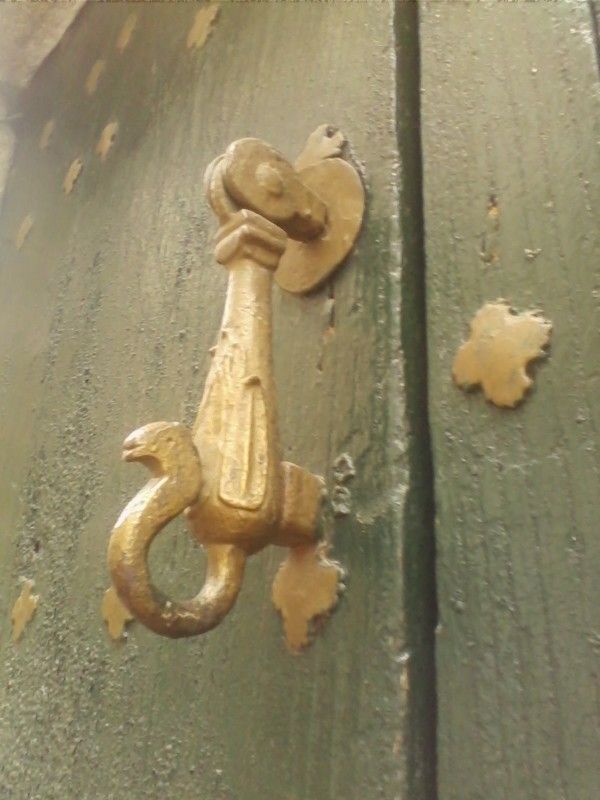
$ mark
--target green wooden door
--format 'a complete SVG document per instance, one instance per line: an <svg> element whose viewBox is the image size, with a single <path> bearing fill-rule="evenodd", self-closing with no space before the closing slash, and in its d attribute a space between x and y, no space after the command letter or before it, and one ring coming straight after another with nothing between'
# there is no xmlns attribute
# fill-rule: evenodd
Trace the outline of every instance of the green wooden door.
<svg viewBox="0 0 600 800"><path fill-rule="evenodd" d="M20 101L17 151L2 210L0 439L4 465L0 477L0 786L10 800L197 800L316 800L432 797L431 552L426 454L408 430L423 428L421 378L413 365L410 393L405 394L403 337L414 365L424 361L418 262L402 245L414 228L402 210L419 215L414 173L400 188L398 165L418 143L415 110L416 8L365 4L221 4L205 38L196 3L90 4L84 9ZM293 158L320 123L334 123L348 136L368 192L367 218L354 256L325 288L304 299L275 292L275 362L281 431L286 457L326 477L331 498L335 496L334 461L346 452L357 471L341 508L326 507L325 528L348 575L346 596L309 651L295 658L287 652L269 589L282 552L272 548L252 560L236 609L217 630L192 640L166 641L134 623L123 643L109 639L99 611L107 584L107 536L120 510L147 477L118 459L123 436L142 423L161 418L193 422L223 306L226 275L212 257L211 238L217 226L202 193L202 175L207 164L236 138L257 135ZM200 588L204 559L181 523L174 523L152 551L152 568L161 587L183 597ZM40 605L19 642L11 641L10 615L22 578L33 580ZM116 122L116 136L104 158L96 149L104 127ZM402 100L398 109L396 46L401 38Z"/></svg>
<svg viewBox="0 0 600 800"><path fill-rule="evenodd" d="M598 540L595 521L598 474L598 339L600 164L598 8L595 2L424 2L88 4L17 103L17 149L0 216L0 618L0 796L16 800L436 800L593 800L599 793ZM110 527L147 475L119 461L122 438L139 425L158 418L194 421L223 307L227 277L211 255L215 220L204 199L201 179L206 165L237 137L259 136L293 158L321 123L337 124L347 136L367 190L367 213L356 251L323 289L301 299L275 289L275 368L284 456L325 477L329 493L322 526L348 576L345 596L306 653L290 655L269 595L282 552L272 547L252 559L237 606L220 627L203 637L171 642L133 623L122 642L109 638L99 609L107 584L106 549ZM553 325L550 352L533 370L534 388L517 410L500 409L452 384L452 362L478 308L501 297L519 311L540 310ZM187 597L203 583L204 556L177 521L152 549L151 566L161 588ZM10 617L24 579L34 580L39 607L15 643ZM353 461L355 477L341 482L333 466L344 453Z"/></svg>
<svg viewBox="0 0 600 800"><path fill-rule="evenodd" d="M437 584L440 614L436 642L439 712L439 796L445 800L590 800L600 793L600 674L598 626L600 602L598 508L600 402L598 398L600 245L600 87L598 38L592 3L423 3L421 16L422 110L429 360L429 402L436 484ZM486 403L480 392L464 395L449 379L454 355L479 307L503 297L519 312L540 309L553 326L549 355L533 368L534 386L528 398L514 411Z"/></svg>

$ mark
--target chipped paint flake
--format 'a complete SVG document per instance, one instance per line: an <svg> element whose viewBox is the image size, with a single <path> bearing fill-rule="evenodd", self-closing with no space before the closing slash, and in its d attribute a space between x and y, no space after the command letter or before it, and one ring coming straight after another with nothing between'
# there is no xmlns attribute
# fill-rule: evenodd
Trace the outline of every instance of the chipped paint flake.
<svg viewBox="0 0 600 800"><path fill-rule="evenodd" d="M32 590L34 586L34 581L30 579L22 579L22 585L21 592L12 609L11 617L13 629L12 634L13 641L17 642L21 637L25 628L32 618L38 605L39 595L32 594Z"/></svg>
<svg viewBox="0 0 600 800"><path fill-rule="evenodd" d="M200 49L205 43L213 27L219 12L219 6L215 3L207 3L196 13L193 24L188 33L187 40L187 49L195 48Z"/></svg>
<svg viewBox="0 0 600 800"><path fill-rule="evenodd" d="M95 149L96 154L100 156L101 161L104 162L116 139L119 126L118 121L112 121L106 125L101 134Z"/></svg>
<svg viewBox="0 0 600 800"><path fill-rule="evenodd" d="M343 484L353 479L356 473L352 457L347 453L341 453L335 460L333 466L333 473L336 484Z"/></svg>
<svg viewBox="0 0 600 800"><path fill-rule="evenodd" d="M272 595L274 605L282 614L286 639L290 650L297 653L310 642L310 623L329 614L335 608L343 587L342 583L343 571L339 564L327 558L327 545L322 543L303 547L291 548L287 558L280 567L275 577Z"/></svg>
<svg viewBox="0 0 600 800"><path fill-rule="evenodd" d="M107 626L108 632L113 640L118 640L124 638L126 625L135 619L119 598L114 586L110 586L105 592L103 598L101 608L102 617Z"/></svg>
<svg viewBox="0 0 600 800"><path fill-rule="evenodd" d="M43 151L47 148L49 144L55 129L55 120L50 118L45 124L42 130L39 141L39 149Z"/></svg>
<svg viewBox="0 0 600 800"><path fill-rule="evenodd" d="M495 265L500 263L500 210L497 197L493 193L489 195L485 223L485 229L482 238L479 256L486 265Z"/></svg>
<svg viewBox="0 0 600 800"><path fill-rule="evenodd" d="M116 48L121 53L126 49L129 44L132 35L137 25L138 14L132 13L126 19L116 41Z"/></svg>
<svg viewBox="0 0 600 800"><path fill-rule="evenodd" d="M70 165L63 181L63 189L66 195L69 195L72 191L80 175L83 168L83 159L80 157L74 159Z"/></svg>
<svg viewBox="0 0 600 800"><path fill-rule="evenodd" d="M34 220L32 215L28 214L22 221L17 231L15 238L15 245L17 250L21 250L32 228Z"/></svg>
<svg viewBox="0 0 600 800"><path fill-rule="evenodd" d="M92 95L96 90L101 76L106 68L106 60L100 59L95 62L87 76L85 83L85 89L88 95Z"/></svg>
<svg viewBox="0 0 600 800"><path fill-rule="evenodd" d="M492 303L485 304L476 314L471 323L471 338L459 348L454 362L452 374L457 385L466 390L481 386L487 399L501 407L514 407L521 401L532 384L532 379L525 373L529 363L544 356L544 348L548 346L552 325L537 312L532 311L516 313L502 300Z"/></svg>

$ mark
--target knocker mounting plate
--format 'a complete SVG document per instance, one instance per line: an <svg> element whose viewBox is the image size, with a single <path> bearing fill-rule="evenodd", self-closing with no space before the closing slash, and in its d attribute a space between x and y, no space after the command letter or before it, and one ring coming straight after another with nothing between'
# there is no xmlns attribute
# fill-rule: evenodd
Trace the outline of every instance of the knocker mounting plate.
<svg viewBox="0 0 600 800"><path fill-rule="evenodd" d="M321 235L307 241L289 240L275 276L276 281L282 289L295 294L305 294L319 287L342 263L353 247L361 227L365 204L364 189L358 173L348 162L339 158L331 157L306 166L299 173L301 180L325 202L328 211L325 229Z"/></svg>

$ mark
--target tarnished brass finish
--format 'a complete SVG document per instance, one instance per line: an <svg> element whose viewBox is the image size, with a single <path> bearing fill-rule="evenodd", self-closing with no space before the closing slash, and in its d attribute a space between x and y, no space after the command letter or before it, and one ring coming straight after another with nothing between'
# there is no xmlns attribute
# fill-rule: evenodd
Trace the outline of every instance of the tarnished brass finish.
<svg viewBox="0 0 600 800"><path fill-rule="evenodd" d="M276 280L281 288L291 293L302 294L312 291L324 282L335 270L350 252L358 236L362 222L365 202L364 191L359 175L349 163L339 158L329 158L304 168L298 175L304 184L325 201L329 213L323 234L306 241L290 240L276 274Z"/></svg>
<svg viewBox="0 0 600 800"><path fill-rule="evenodd" d="M548 346L552 325L536 312L515 313L504 301L485 304L476 314L471 323L471 337L458 350L453 366L453 378L461 388L468 389L481 385L486 398L498 406L513 407L522 401L533 382L525 370L530 362L545 355L543 347Z"/></svg>
<svg viewBox="0 0 600 800"><path fill-rule="evenodd" d="M310 623L329 614L336 606L342 586L341 582L343 572L338 564L326 558L326 547L322 544L313 544L305 546L293 548L278 570L273 585L272 597L275 606L282 614L287 643L292 652L298 652L310 643Z"/></svg>
<svg viewBox="0 0 600 800"><path fill-rule="evenodd" d="M175 422L157 422L139 428L124 441L123 459L142 462L151 472L150 480L124 509L113 530L108 547L108 562L116 593L132 614L155 632L172 637L193 636L214 628L232 608L241 587L247 557L272 544L305 549L315 541L324 481L299 467L281 461L276 414L276 397L272 366L272 279L291 238L316 242L336 229L335 213L312 186L273 148L254 138L233 143L205 172L205 190L220 223L215 246L215 259L229 269L229 281L222 323L193 431ZM207 576L199 594L185 602L166 598L151 582L147 555L154 537L180 513L185 513L192 533L207 551ZM308 565L307 576L315 572L314 559L295 559L294 581ZM321 572L331 584L331 572L319 561ZM319 601L317 613L322 613L333 604ZM335 257L351 246L347 238ZM281 607L290 610L287 600Z"/></svg>

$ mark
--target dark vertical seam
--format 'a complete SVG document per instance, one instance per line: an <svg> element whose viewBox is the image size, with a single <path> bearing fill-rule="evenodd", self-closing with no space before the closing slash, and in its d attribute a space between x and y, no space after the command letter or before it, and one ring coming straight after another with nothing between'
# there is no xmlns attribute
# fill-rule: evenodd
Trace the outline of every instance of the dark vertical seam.
<svg viewBox="0 0 600 800"><path fill-rule="evenodd" d="M591 17L591 27L597 61L599 80L600 78L600 6L597 2L597 0L588 0Z"/></svg>
<svg viewBox="0 0 600 800"><path fill-rule="evenodd" d="M436 727L437 713L435 651L435 628L437 621L436 579L435 574L434 479L428 408L427 357L427 333L422 156L421 152L419 14L417 2L395 3L395 25L397 78L396 111L400 175L401 287L401 341L404 363L409 479L404 516L403 568L409 679L407 747L408 777L407 796L416 800L435 800L437 793Z"/></svg>

